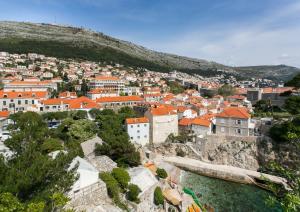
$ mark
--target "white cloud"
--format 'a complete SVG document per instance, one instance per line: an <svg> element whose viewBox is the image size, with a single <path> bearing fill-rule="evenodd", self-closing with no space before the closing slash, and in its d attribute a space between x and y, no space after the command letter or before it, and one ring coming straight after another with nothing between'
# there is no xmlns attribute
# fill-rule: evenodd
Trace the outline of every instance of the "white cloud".
<svg viewBox="0 0 300 212"><path fill-rule="evenodd" d="M284 63L290 65L300 67L300 21L296 22L294 20L300 20L300 2L288 5L286 7L271 11L263 17L258 18L258 20L249 22L239 22L232 24L216 26L212 26L209 28L197 30L193 29L171 38L169 42L156 42L148 43L149 46L160 51L169 52L187 56L215 61L229 65L241 66L271 64L275 65Z"/></svg>

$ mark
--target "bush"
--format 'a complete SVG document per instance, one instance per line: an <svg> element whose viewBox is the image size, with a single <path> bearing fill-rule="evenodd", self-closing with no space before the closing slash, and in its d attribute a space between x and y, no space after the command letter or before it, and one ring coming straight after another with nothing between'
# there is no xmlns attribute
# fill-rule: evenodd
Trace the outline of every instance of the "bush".
<svg viewBox="0 0 300 212"><path fill-rule="evenodd" d="M141 192L140 188L138 186L134 184L131 184L128 186L127 199L136 203L139 203L140 201L138 197L139 193Z"/></svg>
<svg viewBox="0 0 300 212"><path fill-rule="evenodd" d="M130 177L127 171L123 168L114 168L111 173L112 175L117 181L122 189L125 190L128 186L129 180L130 182Z"/></svg>
<svg viewBox="0 0 300 212"><path fill-rule="evenodd" d="M62 142L59 140L54 138L50 138L46 140L45 140L42 145L41 148L43 152L48 153L58 150L62 150L63 149Z"/></svg>
<svg viewBox="0 0 300 212"><path fill-rule="evenodd" d="M127 208L125 204L121 202L119 194L120 194L120 189L119 185L117 181L110 173L106 172L104 173L100 173L99 177L105 182L107 189L108 195L112 198L114 203L119 207L126 210Z"/></svg>
<svg viewBox="0 0 300 212"><path fill-rule="evenodd" d="M154 193L154 202L156 205L160 205L164 203L164 199L161 188L160 187L156 187Z"/></svg>
<svg viewBox="0 0 300 212"><path fill-rule="evenodd" d="M167 178L168 175L166 171L164 170L166 169L161 168L157 168L157 172L156 170L157 175L159 178L163 178L163 179Z"/></svg>

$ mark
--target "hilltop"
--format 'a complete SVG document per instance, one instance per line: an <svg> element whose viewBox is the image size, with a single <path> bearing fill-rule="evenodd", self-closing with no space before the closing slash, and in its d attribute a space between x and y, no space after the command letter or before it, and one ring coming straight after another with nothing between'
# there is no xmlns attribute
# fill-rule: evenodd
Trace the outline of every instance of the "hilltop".
<svg viewBox="0 0 300 212"><path fill-rule="evenodd" d="M13 53L26 53L33 52L61 58L72 58L97 61L113 62L135 67L143 67L155 71L166 72L176 69L188 73L197 73L203 75L210 75L217 74L216 70L220 69L233 75L248 78L250 74L251 77L268 78L279 80L286 80L291 78L298 73L300 69L288 66L268 66L238 67L238 68L226 66L218 63L205 60L186 57L165 53L157 52L135 44L108 36L102 33L96 32L82 28L41 23L41 24L18 22L2 21L0 24L0 51L7 51Z"/></svg>

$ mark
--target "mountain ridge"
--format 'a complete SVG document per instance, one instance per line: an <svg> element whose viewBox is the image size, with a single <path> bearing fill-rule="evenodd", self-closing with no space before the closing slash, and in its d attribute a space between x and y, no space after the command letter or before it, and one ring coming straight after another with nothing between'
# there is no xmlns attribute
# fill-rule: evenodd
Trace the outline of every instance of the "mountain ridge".
<svg viewBox="0 0 300 212"><path fill-rule="evenodd" d="M272 69L273 73L263 74L262 71L265 68L260 68L260 70L253 70L254 66L250 68L238 67L232 67L211 61L193 58L155 51L133 43L128 41L121 40L104 34L87 29L69 26L40 23L19 22L7 21L0 21L0 51L7 50L28 53L29 50L37 51L37 53L49 52L55 56L55 52L59 56L64 56L55 51L52 46L55 46L59 51L67 52L67 57L78 57L84 59L89 59L89 54L93 55L92 59L105 60L116 62L125 63L125 65L130 65L143 67L145 63L145 68L149 68L156 71L168 71L176 69L188 73L195 73L199 72L204 73L205 70L212 72L220 69L231 74L243 77L249 75L249 70L255 78L256 72L259 77L271 78L278 79L282 78L285 80L292 78L296 73L300 72L298 68L286 66L283 70L281 66L260 66L268 69ZM64 47L69 51L64 51Z"/></svg>

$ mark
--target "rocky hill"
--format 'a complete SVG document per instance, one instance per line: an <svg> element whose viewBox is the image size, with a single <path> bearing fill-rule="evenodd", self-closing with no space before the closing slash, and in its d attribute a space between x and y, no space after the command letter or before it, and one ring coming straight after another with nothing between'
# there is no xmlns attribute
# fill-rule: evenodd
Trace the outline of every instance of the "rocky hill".
<svg viewBox="0 0 300 212"><path fill-rule="evenodd" d="M214 71L221 68L227 72L247 78L250 72L252 77L272 77L278 79L289 79L300 71L299 69L287 66L278 68L277 66L268 66L237 68L230 67L214 62L199 59L191 58L153 51L144 47L125 41L110 37L104 34L81 28L48 24L37 24L21 22L14 22L2 21L0 24L0 51L6 51L18 53L23 53L34 52L64 58L75 58L92 60L97 61L110 61L136 67L142 67L157 71L168 71L176 69L181 71L193 73L199 73L203 74L203 71Z"/></svg>

